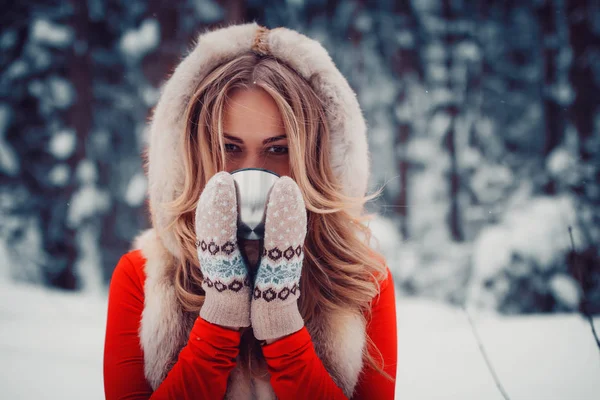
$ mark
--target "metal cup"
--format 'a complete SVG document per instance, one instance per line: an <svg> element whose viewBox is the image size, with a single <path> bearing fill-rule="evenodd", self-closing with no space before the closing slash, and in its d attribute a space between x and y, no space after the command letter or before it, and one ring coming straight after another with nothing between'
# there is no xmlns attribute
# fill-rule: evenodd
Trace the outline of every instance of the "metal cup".
<svg viewBox="0 0 600 400"><path fill-rule="evenodd" d="M279 176L273 172L265 169L250 168L246 169L242 169L232 172L235 184L238 203L238 220L237 231L238 237L247 240L260 240L264 238L264 229L266 214L266 207L271 188Z"/></svg>

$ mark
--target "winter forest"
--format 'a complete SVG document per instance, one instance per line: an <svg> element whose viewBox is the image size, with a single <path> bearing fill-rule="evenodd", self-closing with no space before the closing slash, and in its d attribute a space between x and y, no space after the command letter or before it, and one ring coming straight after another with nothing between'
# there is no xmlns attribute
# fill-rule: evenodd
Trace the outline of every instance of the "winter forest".
<svg viewBox="0 0 600 400"><path fill-rule="evenodd" d="M112 272L138 232L149 226L143 158L146 130L162 84L202 30L231 23L256 21L268 27L287 26L321 41L356 92L368 124L372 166L370 193L382 188L382 194L367 207L375 215L370 225L395 277L397 302L419 298L454 311L466 306L504 316L550 314L600 316L600 3L596 0L426 0L369 2L362 0L188 0L164 2L97 0L32 0L10 3L0 14L0 289L21 285L45 289L34 294L41 300L56 294L105 297ZM578 322L578 340L591 342L584 352L587 366L600 372L596 348L590 327ZM5 291L1 302L17 302ZM564 341L572 334L565 327Z"/></svg>

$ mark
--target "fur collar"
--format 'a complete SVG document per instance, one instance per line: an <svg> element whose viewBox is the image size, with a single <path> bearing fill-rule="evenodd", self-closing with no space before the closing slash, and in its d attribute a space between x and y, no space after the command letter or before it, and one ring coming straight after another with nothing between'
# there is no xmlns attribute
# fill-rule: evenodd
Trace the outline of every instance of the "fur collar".
<svg viewBox="0 0 600 400"><path fill-rule="evenodd" d="M135 247L140 249L146 259L145 300L139 334L144 355L145 375L152 388L156 389L164 379L176 361L179 353L186 344L197 313L185 313L176 299L173 282L174 257L164 248L154 230L148 230L136 239ZM366 339L366 328L361 318L352 312L341 312L334 315L329 315L307 325L317 354L336 383L350 399L356 385L363 365L362 354ZM231 373L226 399L276 399L275 395L268 380L250 378L239 365ZM264 368L261 372L268 373Z"/></svg>

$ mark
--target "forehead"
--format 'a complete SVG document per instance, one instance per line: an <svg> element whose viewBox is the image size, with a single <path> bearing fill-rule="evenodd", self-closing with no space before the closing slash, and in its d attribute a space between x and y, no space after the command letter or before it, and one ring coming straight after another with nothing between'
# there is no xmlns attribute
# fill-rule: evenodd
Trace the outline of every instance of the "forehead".
<svg viewBox="0 0 600 400"><path fill-rule="evenodd" d="M277 105L271 96L265 90L258 88L252 88L250 89L238 89L233 91L229 94L224 108L223 123L223 128L226 133L247 139L255 138L260 139L281 135L285 133L285 129L283 121Z"/></svg>

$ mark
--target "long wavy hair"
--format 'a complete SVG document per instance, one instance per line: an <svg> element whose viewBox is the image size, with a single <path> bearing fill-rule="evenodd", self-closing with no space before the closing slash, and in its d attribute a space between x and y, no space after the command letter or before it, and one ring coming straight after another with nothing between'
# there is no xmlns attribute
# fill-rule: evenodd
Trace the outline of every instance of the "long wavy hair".
<svg viewBox="0 0 600 400"><path fill-rule="evenodd" d="M197 202L207 181L218 171L225 170L226 158L223 133L223 116L229 93L236 89L259 87L272 96L282 116L288 140L291 176L302 190L308 213L308 233L305 243L305 257L302 275L302 294L299 299L299 309L305 321L342 309L352 309L366 321L370 316L372 299L379 293L379 284L386 276L385 260L369 246L371 233L357 213L372 196L352 198L345 195L331 168L329 131L322 103L307 81L286 64L271 56L248 53L222 64L209 73L200 83L189 103L186 113L186 130L181 153L184 161L185 175L182 192L169 206L175 217L171 228L175 232L182 253L175 271L175 286L177 298L186 311L198 312L204 302L204 293L200 285L202 279L195 244L194 214ZM264 362L258 342L247 331L243 334L240 355L248 372L256 374L252 359ZM367 345L363 354L364 361L388 378L393 379L383 371L381 354L367 336Z"/></svg>

